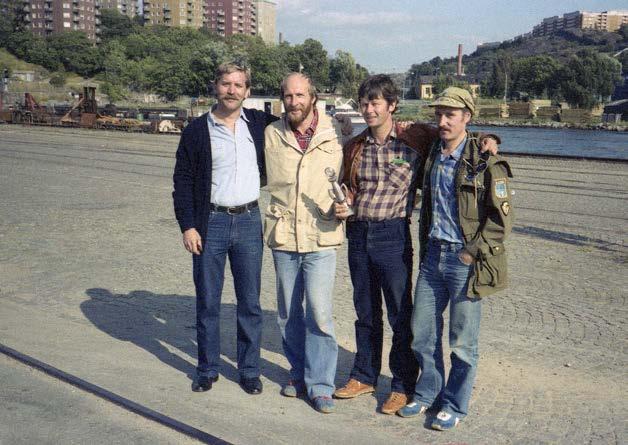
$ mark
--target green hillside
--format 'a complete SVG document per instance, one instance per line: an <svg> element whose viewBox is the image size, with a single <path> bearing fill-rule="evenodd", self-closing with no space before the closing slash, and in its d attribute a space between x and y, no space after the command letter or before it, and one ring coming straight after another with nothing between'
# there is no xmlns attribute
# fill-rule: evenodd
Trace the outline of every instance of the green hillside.
<svg viewBox="0 0 628 445"><path fill-rule="evenodd" d="M425 80L425 76L433 76L427 81L433 85L434 94L451 85L465 87L472 83L479 84L482 97L521 99L530 98L550 99L556 102L567 102L574 107L589 108L608 101L616 88L628 74L628 25L624 25L617 33L610 32L574 30L560 32L553 36L529 38L519 38L503 42L497 46L483 47L463 57L464 77L455 76L458 61L455 57L444 59L437 57L429 61L412 65L407 75L413 85Z"/></svg>

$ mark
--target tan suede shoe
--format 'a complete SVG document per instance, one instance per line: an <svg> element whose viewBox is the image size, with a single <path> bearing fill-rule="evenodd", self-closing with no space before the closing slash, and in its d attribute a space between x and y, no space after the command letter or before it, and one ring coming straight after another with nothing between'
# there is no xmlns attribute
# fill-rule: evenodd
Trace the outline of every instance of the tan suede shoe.
<svg viewBox="0 0 628 445"><path fill-rule="evenodd" d="M336 398L344 399L348 399L356 397L363 394L373 393L375 390L374 386L361 383L355 379L350 379L345 386L336 390L334 394Z"/></svg>
<svg viewBox="0 0 628 445"><path fill-rule="evenodd" d="M403 407L408 403L409 399L405 393L391 392L388 398L384 403L381 408L381 412L384 414L393 414Z"/></svg>

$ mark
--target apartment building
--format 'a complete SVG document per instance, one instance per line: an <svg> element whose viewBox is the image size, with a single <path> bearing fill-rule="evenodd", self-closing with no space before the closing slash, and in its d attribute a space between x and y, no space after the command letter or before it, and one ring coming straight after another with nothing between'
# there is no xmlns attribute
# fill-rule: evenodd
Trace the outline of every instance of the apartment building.
<svg viewBox="0 0 628 445"><path fill-rule="evenodd" d="M204 4L203 0L143 0L143 9L144 23L147 25L163 25L173 27L191 27L197 29L203 27L204 17Z"/></svg>
<svg viewBox="0 0 628 445"><path fill-rule="evenodd" d="M122 14L132 18L140 14L140 5L138 0L100 0L100 9L115 9Z"/></svg>
<svg viewBox="0 0 628 445"><path fill-rule="evenodd" d="M25 24L33 33L44 37L57 33L74 30L84 32L90 40L97 41L100 30L100 13L98 0L23 0L19 9Z"/></svg>
<svg viewBox="0 0 628 445"><path fill-rule="evenodd" d="M206 17L205 26L211 30L222 36L229 36L235 34L257 35L257 0L207 0L206 5Z"/></svg>
<svg viewBox="0 0 628 445"><path fill-rule="evenodd" d="M567 13L562 16L555 16L543 19L541 23L533 28L532 36L546 36L551 35L561 30L570 29L589 29L613 32L618 31L622 25L628 23L628 11L607 11L596 13L581 11L574 11L576 12Z"/></svg>
<svg viewBox="0 0 628 445"><path fill-rule="evenodd" d="M269 0L257 0L256 4L257 18L257 34L267 43L272 44L276 43L276 3Z"/></svg>

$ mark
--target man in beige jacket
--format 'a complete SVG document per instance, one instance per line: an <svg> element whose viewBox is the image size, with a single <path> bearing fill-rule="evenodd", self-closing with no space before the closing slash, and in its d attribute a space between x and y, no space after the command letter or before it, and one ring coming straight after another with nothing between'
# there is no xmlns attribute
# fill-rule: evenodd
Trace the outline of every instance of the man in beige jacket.
<svg viewBox="0 0 628 445"><path fill-rule="evenodd" d="M268 126L265 131L265 153L268 184L267 188L271 196L264 223L264 240L272 250L276 273L278 308L278 322L281 332L284 351L291 367L289 381L282 389L283 396L294 397L306 391L316 410L323 413L333 412L335 407L332 398L338 350L332 316L332 296L335 274L337 248L341 245L344 239L342 222L336 219L324 171L329 166L339 173L342 160L342 137L340 125L316 110L317 91L308 76L300 73L292 73L283 80L280 94L286 111L280 120Z"/></svg>

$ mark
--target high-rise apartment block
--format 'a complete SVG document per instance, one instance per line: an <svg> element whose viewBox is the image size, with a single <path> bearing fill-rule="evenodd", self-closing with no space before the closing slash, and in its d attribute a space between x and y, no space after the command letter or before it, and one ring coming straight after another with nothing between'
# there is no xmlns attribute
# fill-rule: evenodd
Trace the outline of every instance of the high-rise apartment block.
<svg viewBox="0 0 628 445"><path fill-rule="evenodd" d="M562 16L555 16L543 19L542 23L533 27L532 36L546 36L551 35L561 30L572 29L589 29L613 32L619 30L621 26L628 23L628 11L607 11L596 13L580 11L567 13Z"/></svg>
<svg viewBox="0 0 628 445"><path fill-rule="evenodd" d="M267 43L273 44L276 43L276 3L269 0L256 0L257 18L257 34Z"/></svg>
<svg viewBox="0 0 628 445"><path fill-rule="evenodd" d="M116 9L120 13L129 17L132 18L140 14L140 8L138 0L100 0L100 9Z"/></svg>
<svg viewBox="0 0 628 445"><path fill-rule="evenodd" d="M257 1L253 0L207 0L206 5L206 27L222 36L227 36L235 34L257 35L257 10L256 5Z"/></svg>
<svg viewBox="0 0 628 445"><path fill-rule="evenodd" d="M164 25L174 27L191 27L197 29L203 27L204 17L204 0L143 0L143 9L144 23L147 25Z"/></svg>
<svg viewBox="0 0 628 445"><path fill-rule="evenodd" d="M95 0L23 0L19 3L11 0L1 0L3 10L11 8L23 20L26 27L30 29L33 33L44 37L57 33L74 30L84 32L90 40L97 41L100 30L100 18L99 3Z"/></svg>

